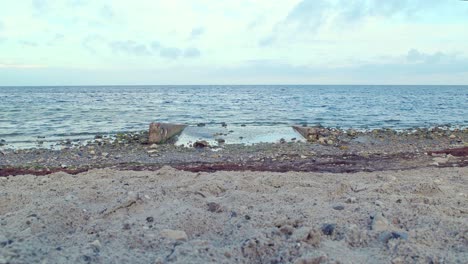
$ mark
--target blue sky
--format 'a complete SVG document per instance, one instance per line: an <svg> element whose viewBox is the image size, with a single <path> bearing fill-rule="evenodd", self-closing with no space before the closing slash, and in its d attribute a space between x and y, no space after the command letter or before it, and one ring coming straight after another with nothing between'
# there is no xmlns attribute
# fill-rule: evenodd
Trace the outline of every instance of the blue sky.
<svg viewBox="0 0 468 264"><path fill-rule="evenodd" d="M108 0L4 0L0 9L0 85L73 85L140 84L468 84L468 1L450 0L403 0L393 1L371 0L203 0L194 1L174 0Z"/></svg>

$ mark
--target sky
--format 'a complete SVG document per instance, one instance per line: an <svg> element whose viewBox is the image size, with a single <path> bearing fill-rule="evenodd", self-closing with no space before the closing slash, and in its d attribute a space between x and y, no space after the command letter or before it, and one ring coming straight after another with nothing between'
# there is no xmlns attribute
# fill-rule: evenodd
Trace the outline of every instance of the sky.
<svg viewBox="0 0 468 264"><path fill-rule="evenodd" d="M170 84L468 84L468 1L454 0L274 0L27 0L0 0L0 86L23 85L145 85Z"/></svg>

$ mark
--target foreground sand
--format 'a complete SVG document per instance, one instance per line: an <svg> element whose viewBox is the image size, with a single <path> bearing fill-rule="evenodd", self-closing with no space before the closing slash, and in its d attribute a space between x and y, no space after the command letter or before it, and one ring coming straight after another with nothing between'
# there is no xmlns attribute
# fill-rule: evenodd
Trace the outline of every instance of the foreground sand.
<svg viewBox="0 0 468 264"><path fill-rule="evenodd" d="M426 168L416 170L345 174L309 173L236 172L192 173L164 167L158 171L117 171L108 169L94 170L76 175L69 175L62 172L40 177L29 175L0 178L0 263L251 263L468 263L468 168Z"/></svg>

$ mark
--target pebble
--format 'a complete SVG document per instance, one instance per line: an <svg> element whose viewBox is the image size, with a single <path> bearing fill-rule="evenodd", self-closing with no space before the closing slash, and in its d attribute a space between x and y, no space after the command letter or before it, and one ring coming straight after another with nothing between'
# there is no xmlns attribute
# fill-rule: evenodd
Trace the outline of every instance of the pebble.
<svg viewBox="0 0 468 264"><path fill-rule="evenodd" d="M377 200L373 203L376 203L374 204L380 207L383 207L383 202L379 201L381 200Z"/></svg>
<svg viewBox="0 0 468 264"><path fill-rule="evenodd" d="M219 138L215 140L220 144L225 143L225 139Z"/></svg>
<svg viewBox="0 0 468 264"><path fill-rule="evenodd" d="M91 243L90 244L90 245L93 249L95 252L99 252L101 248L101 244L99 240L96 240Z"/></svg>
<svg viewBox="0 0 468 264"><path fill-rule="evenodd" d="M349 197L346 199L346 203L351 203L349 204L353 203L356 203L357 201L358 200L354 197Z"/></svg>
<svg viewBox="0 0 468 264"><path fill-rule="evenodd" d="M214 212L218 213L222 212L221 204L220 206L218 203L212 202L208 202L210 203L207 203L209 213L210 212Z"/></svg>
<svg viewBox="0 0 468 264"><path fill-rule="evenodd" d="M389 240L394 239L398 239L407 240L408 238L408 234L404 232L392 232L384 231L386 232L382 232L379 236L379 240L382 242L387 243Z"/></svg>
<svg viewBox="0 0 468 264"><path fill-rule="evenodd" d="M198 148L202 148L209 147L209 143L207 141L203 140L199 141L196 141L193 145L193 147Z"/></svg>
<svg viewBox="0 0 468 264"><path fill-rule="evenodd" d="M153 144L149 146L149 149L157 149L159 146L157 144Z"/></svg>
<svg viewBox="0 0 468 264"><path fill-rule="evenodd" d="M332 208L335 210L344 210L345 207L342 205L334 205Z"/></svg>
<svg viewBox="0 0 468 264"><path fill-rule="evenodd" d="M187 235L184 231L180 230L163 229L160 233L161 236L168 239L179 241L186 241L188 240L188 236Z"/></svg>
<svg viewBox="0 0 468 264"><path fill-rule="evenodd" d="M376 213L378 214L375 214L372 220L371 227L372 230L377 231L385 231L389 229L389 223L387 219L380 213Z"/></svg>
<svg viewBox="0 0 468 264"><path fill-rule="evenodd" d="M334 231L336 228L336 224L324 224L321 228L321 230L324 235L331 236L334 232Z"/></svg>

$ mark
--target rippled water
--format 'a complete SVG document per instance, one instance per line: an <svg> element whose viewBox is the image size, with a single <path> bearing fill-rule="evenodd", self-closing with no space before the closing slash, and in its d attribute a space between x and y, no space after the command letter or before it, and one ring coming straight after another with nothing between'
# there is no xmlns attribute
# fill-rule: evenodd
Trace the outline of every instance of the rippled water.
<svg viewBox="0 0 468 264"><path fill-rule="evenodd" d="M136 86L62 87L0 87L0 138L13 146L37 141L38 136L45 137L45 141L54 141L66 138L73 139L85 139L99 133L110 133L146 129L151 121L183 123L194 126L198 123L207 123L204 129L208 134L218 128L220 122L226 122L234 131L253 130L257 133L276 131L280 134L284 134L289 125L304 123L346 128L396 128L427 127L437 125L468 126L468 86L285 86ZM189 129L187 133L200 133L195 129ZM244 123L246 127L240 127Z"/></svg>

